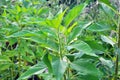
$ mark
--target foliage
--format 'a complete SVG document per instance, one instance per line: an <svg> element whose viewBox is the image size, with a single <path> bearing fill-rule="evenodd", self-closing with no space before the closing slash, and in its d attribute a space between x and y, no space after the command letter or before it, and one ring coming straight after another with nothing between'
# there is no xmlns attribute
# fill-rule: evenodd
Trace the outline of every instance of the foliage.
<svg viewBox="0 0 120 80"><path fill-rule="evenodd" d="M120 64L119 60L120 36L119 24L120 12L117 10L118 6L112 3L108 0L100 0L96 2L91 1L87 0L85 1L81 1L78 5L78 3L72 7L67 7L63 5L57 5L58 0L57 0L51 4L56 6L52 6L48 5L48 1L44 0L20 0L16 1L12 0L2 0L0 4L0 62L0 80L27 80L33 79L31 80L36 80L36 78L40 80L89 80L87 79L94 80L119 80L120 76L120 72L119 68ZM86 12L88 8L90 9L89 13ZM90 7L88 6L92 6L92 10ZM90 5L91 2L93 5Z"/></svg>

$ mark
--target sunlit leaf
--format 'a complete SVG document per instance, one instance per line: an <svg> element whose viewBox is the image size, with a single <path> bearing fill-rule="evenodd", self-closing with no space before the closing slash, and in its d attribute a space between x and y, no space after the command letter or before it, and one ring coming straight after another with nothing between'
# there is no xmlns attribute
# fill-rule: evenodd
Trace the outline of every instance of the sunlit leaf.
<svg viewBox="0 0 120 80"><path fill-rule="evenodd" d="M69 14L68 12L63 21L64 25L64 26L68 27L73 20L79 15L80 15L80 14L84 9L86 6L86 4L82 4L78 5L72 8L69 12Z"/></svg>
<svg viewBox="0 0 120 80"><path fill-rule="evenodd" d="M58 29L58 27L60 27L63 17L67 9L65 10L61 13L60 13L53 18L55 19L47 19L44 21L40 22L41 25L48 26ZM62 26L61 25L61 27L62 27Z"/></svg>

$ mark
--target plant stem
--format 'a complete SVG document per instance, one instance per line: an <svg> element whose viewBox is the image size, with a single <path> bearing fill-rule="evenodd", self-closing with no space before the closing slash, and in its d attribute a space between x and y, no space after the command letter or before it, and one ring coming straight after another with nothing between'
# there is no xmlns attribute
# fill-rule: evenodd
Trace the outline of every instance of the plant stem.
<svg viewBox="0 0 120 80"><path fill-rule="evenodd" d="M19 73L19 77L21 73L21 53L19 51L19 57L18 55L19 59L19 69L18 67Z"/></svg>
<svg viewBox="0 0 120 80"><path fill-rule="evenodd" d="M18 55L18 60L19 64L18 69L19 77L21 73L21 52L19 52ZM18 45L20 45L20 39L18 39Z"/></svg>
<svg viewBox="0 0 120 80"><path fill-rule="evenodd" d="M117 52L116 56L115 67L115 80L117 80L118 73L119 67L118 62L119 64L119 56ZM118 50L120 47L120 26L119 24L119 28L118 37Z"/></svg>
<svg viewBox="0 0 120 80"><path fill-rule="evenodd" d="M15 79L14 78L14 64L12 64L11 69L11 80ZM14 62L14 58L12 56L12 62Z"/></svg>
<svg viewBox="0 0 120 80"><path fill-rule="evenodd" d="M118 74L119 66L118 62L119 64L119 50L116 55L115 68L115 78L113 79L117 80ZM120 49L120 22L119 19L120 21L120 16L118 14L118 49ZM119 13L120 11L120 10L118 11Z"/></svg>
<svg viewBox="0 0 120 80"><path fill-rule="evenodd" d="M61 45L60 34L60 30L58 26L58 38L59 50L59 55L62 60L62 56Z"/></svg>
<svg viewBox="0 0 120 80"><path fill-rule="evenodd" d="M68 64L67 76L67 80L70 80L70 65Z"/></svg>

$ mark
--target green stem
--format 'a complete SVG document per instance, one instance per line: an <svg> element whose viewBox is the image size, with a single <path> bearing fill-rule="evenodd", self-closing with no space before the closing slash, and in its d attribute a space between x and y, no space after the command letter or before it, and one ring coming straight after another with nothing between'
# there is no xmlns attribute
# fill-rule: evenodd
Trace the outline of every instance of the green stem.
<svg viewBox="0 0 120 80"><path fill-rule="evenodd" d="M14 76L14 64L12 64L11 69L11 80L13 80ZM12 61L14 61L14 58L12 56Z"/></svg>
<svg viewBox="0 0 120 80"><path fill-rule="evenodd" d="M115 76L114 80L117 80L118 74L119 66L118 62L119 64L119 57L118 53L119 55L118 51L116 55L115 68ZM120 47L120 22L119 19L120 21L120 16L118 14L118 50Z"/></svg>
<svg viewBox="0 0 120 80"><path fill-rule="evenodd" d="M19 58L19 69L18 67L19 73L19 77L21 73L21 54L20 51L18 56Z"/></svg>
<svg viewBox="0 0 120 80"><path fill-rule="evenodd" d="M18 60L19 64L18 69L19 77L21 73L21 52L19 52L18 55ZM20 39L18 39L18 45L20 45Z"/></svg>
<svg viewBox="0 0 120 80"><path fill-rule="evenodd" d="M58 26L58 37L59 49L59 55L62 60L62 56L61 45L60 34L60 30Z"/></svg>
<svg viewBox="0 0 120 80"><path fill-rule="evenodd" d="M119 64L119 57L118 59L119 56L117 52L116 56L115 67L115 80L117 80L119 67L118 62ZM118 44L118 48L120 48L120 28L119 26L119 31Z"/></svg>

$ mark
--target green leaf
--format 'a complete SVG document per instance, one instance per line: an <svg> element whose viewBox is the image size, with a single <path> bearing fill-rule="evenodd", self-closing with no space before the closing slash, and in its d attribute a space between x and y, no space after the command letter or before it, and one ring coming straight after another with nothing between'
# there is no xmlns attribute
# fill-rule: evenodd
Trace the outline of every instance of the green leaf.
<svg viewBox="0 0 120 80"><path fill-rule="evenodd" d="M104 4L101 4L101 6L103 10L107 15L108 17L109 15L112 19L114 16L112 15L115 15L113 11Z"/></svg>
<svg viewBox="0 0 120 80"><path fill-rule="evenodd" d="M10 69L9 68L12 64L8 62L0 62L0 71L6 70Z"/></svg>
<svg viewBox="0 0 120 80"><path fill-rule="evenodd" d="M95 53L103 53L105 50L103 46L102 47L102 43L101 45L98 41L94 41L90 40L91 41L85 41L92 49Z"/></svg>
<svg viewBox="0 0 120 80"><path fill-rule="evenodd" d="M24 61L26 61L32 63L33 63L33 62L30 56L23 56Z"/></svg>
<svg viewBox="0 0 120 80"><path fill-rule="evenodd" d="M111 27L103 22L98 22L100 23L94 23L90 25L87 29L87 30L95 32L98 32L111 30Z"/></svg>
<svg viewBox="0 0 120 80"><path fill-rule="evenodd" d="M88 44L83 41L79 41L81 40L78 41L73 43L67 47L68 50L75 49L83 53L94 56L96 55L92 52L92 50Z"/></svg>
<svg viewBox="0 0 120 80"><path fill-rule="evenodd" d="M53 72L56 78L56 80L62 80L62 78L66 69L67 65L67 63L59 58L55 59L54 59L52 64L53 68Z"/></svg>
<svg viewBox="0 0 120 80"><path fill-rule="evenodd" d="M72 23L74 24L68 28L67 33L69 34L72 30L77 24L77 22L74 22L76 23Z"/></svg>
<svg viewBox="0 0 120 80"><path fill-rule="evenodd" d="M64 26L68 27L73 20L83 11L86 6L86 4L82 4L78 5L73 8L68 12L63 21L64 25Z"/></svg>
<svg viewBox="0 0 120 80"><path fill-rule="evenodd" d="M113 41L111 37L106 37L108 36L101 35L101 37L102 41L103 41L110 44L110 45L114 46L115 42L116 41Z"/></svg>
<svg viewBox="0 0 120 80"><path fill-rule="evenodd" d="M18 13L21 12L21 8L18 4L16 7Z"/></svg>
<svg viewBox="0 0 120 80"><path fill-rule="evenodd" d="M46 53L43 58L44 59L42 59L47 66L50 73L52 73L52 68L51 61L49 59L49 55L50 54Z"/></svg>
<svg viewBox="0 0 120 80"><path fill-rule="evenodd" d="M18 32L11 34L13 35L7 36L10 37L17 37L30 36L35 36L36 34L35 33L28 30L21 30L23 31L18 31Z"/></svg>
<svg viewBox="0 0 120 80"><path fill-rule="evenodd" d="M103 5L107 6L109 8L117 14L119 14L117 10L116 8L115 10L115 7L111 5L110 1L108 0L100 0L100 4Z"/></svg>
<svg viewBox="0 0 120 80"><path fill-rule="evenodd" d="M24 38L24 39L36 42L37 43L41 44L41 46L49 50L51 50L55 52L58 52L58 44L53 41L49 39L44 39L37 37L33 36L35 37Z"/></svg>
<svg viewBox="0 0 120 80"><path fill-rule="evenodd" d="M0 62L5 62L3 61L11 62L11 61L8 56L4 56L0 55Z"/></svg>
<svg viewBox="0 0 120 80"><path fill-rule="evenodd" d="M32 67L25 72L23 73L22 74L17 80L20 80L29 78L30 76L39 74L43 73L46 69L46 65L42 62L41 62L37 64Z"/></svg>
<svg viewBox="0 0 120 80"><path fill-rule="evenodd" d="M68 41L66 42L71 43L73 42L78 39L76 38L81 34L83 30L87 28L92 22L81 22L80 21L79 26L75 27L69 34L68 37Z"/></svg>
<svg viewBox="0 0 120 80"><path fill-rule="evenodd" d="M7 15L6 11L5 9L2 15L4 17L8 16Z"/></svg>
<svg viewBox="0 0 120 80"><path fill-rule="evenodd" d="M50 10L47 8L43 7L41 8L37 11L37 15L40 15L44 13L46 13Z"/></svg>
<svg viewBox="0 0 120 80"><path fill-rule="evenodd" d="M47 19L44 21L42 21L41 20L40 25L53 27L53 28L58 29L58 27L63 27L61 26L60 26L64 15L67 9L66 10L60 13L56 16L55 15L54 19Z"/></svg>
<svg viewBox="0 0 120 80"><path fill-rule="evenodd" d="M114 65L112 61L111 60L107 60L101 57L98 59L102 62L100 63L103 64L105 66L107 66L112 69Z"/></svg>
<svg viewBox="0 0 120 80"><path fill-rule="evenodd" d="M71 68L79 72L77 73L80 75L81 75L82 80L89 80L87 79L94 80L99 80L99 78L101 75L100 71L98 70L92 62L90 62L90 60L83 59L79 59L75 61L70 64Z"/></svg>

